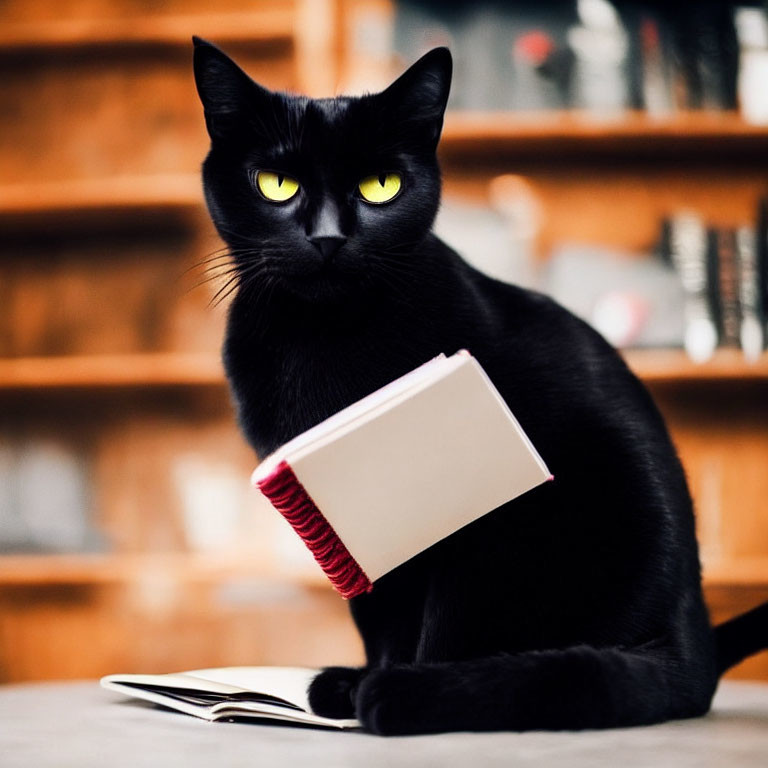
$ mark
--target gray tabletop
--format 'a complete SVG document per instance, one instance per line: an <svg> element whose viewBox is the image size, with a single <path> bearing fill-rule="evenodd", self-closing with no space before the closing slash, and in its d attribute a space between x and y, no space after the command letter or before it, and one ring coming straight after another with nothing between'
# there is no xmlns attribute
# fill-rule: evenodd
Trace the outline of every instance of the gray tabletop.
<svg viewBox="0 0 768 768"><path fill-rule="evenodd" d="M283 768L408 767L498 766L583 768L649 766L754 768L768 766L768 684L722 683L712 712L705 718L634 729L564 733L545 732L476 734L464 733L383 739L358 732L332 732L241 723L210 723L167 711L102 690L95 682L0 686L0 766L46 768L160 767L235 766Z"/></svg>

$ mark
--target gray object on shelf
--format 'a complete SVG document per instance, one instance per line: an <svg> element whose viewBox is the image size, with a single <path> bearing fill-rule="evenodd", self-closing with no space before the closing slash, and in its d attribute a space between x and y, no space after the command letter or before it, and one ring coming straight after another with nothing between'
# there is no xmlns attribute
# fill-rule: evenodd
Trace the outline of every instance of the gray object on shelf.
<svg viewBox="0 0 768 768"><path fill-rule="evenodd" d="M80 457L69 447L51 439L37 439L14 443L5 442L0 448L0 551L53 552L67 552L90 551L98 548L99 538L89 521L90 502L86 468Z"/></svg>
<svg viewBox="0 0 768 768"><path fill-rule="evenodd" d="M575 314L595 326L610 342L624 346L657 347L682 346L684 323L683 315L684 297L678 277L673 270L654 257L623 253L588 245L563 245L554 249L543 275L542 290ZM626 317L624 312L635 313L636 317Z"/></svg>

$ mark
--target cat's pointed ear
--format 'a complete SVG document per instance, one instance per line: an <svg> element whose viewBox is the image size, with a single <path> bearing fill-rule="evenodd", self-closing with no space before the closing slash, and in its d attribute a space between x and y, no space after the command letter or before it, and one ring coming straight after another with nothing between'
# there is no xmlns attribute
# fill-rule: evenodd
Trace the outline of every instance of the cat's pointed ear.
<svg viewBox="0 0 768 768"><path fill-rule="evenodd" d="M256 83L228 56L216 46L201 38L194 36L193 40L194 46L194 73L198 94L203 105L207 128L211 139L227 138L238 126L243 127L249 115L260 112L260 107L268 108L272 93Z"/></svg>
<svg viewBox="0 0 768 768"><path fill-rule="evenodd" d="M379 95L399 119L412 125L419 124L426 132L427 137L436 144L439 139L445 110L450 90L452 71L452 58L449 50L443 46L428 52L418 60L384 91Z"/></svg>

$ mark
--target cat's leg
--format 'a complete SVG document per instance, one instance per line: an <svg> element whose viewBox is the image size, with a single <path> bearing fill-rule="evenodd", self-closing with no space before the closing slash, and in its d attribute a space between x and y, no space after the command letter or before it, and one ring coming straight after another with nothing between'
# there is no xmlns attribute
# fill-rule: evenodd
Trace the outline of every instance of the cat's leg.
<svg viewBox="0 0 768 768"><path fill-rule="evenodd" d="M335 666L324 668L311 682L308 693L310 706L313 712L325 717L351 719L355 717L355 701L358 684L363 675L367 673L368 668Z"/></svg>
<svg viewBox="0 0 768 768"><path fill-rule="evenodd" d="M379 579L373 592L353 598L350 602L350 610L363 642L367 667L329 667L320 672L310 685L309 702L314 712L328 717L354 718L356 694L359 681L371 668L408 661L415 659L420 639L424 608L423 585L425 578L421 572L426 568L423 557L413 560Z"/></svg>
<svg viewBox="0 0 768 768"><path fill-rule="evenodd" d="M621 727L655 723L670 719L702 715L708 710L716 683L714 672L704 663L697 669L668 650L629 650L580 646L565 649L496 656L482 659L432 664L395 665L372 670L357 684L356 715L368 731L383 735L466 730L552 730Z"/></svg>
<svg viewBox="0 0 768 768"><path fill-rule="evenodd" d="M375 666L413 660L417 644L422 609L416 603L413 595L385 578L378 583L375 592L355 598L350 605L355 622L362 638L368 667L346 667L336 666L323 669L313 680L309 689L309 702L314 712L325 717L350 718L355 717L355 703L359 681Z"/></svg>

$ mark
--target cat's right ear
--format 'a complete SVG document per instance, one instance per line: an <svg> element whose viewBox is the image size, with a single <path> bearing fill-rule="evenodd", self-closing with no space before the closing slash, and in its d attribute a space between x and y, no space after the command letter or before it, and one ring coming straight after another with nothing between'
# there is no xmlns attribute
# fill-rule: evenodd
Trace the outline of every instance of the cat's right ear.
<svg viewBox="0 0 768 768"><path fill-rule="evenodd" d="M230 58L221 50L207 41L193 36L194 50L193 64L196 86L204 111L207 129L212 140L228 138L251 122L250 118L268 108L271 101L271 92L256 83Z"/></svg>
<svg viewBox="0 0 768 768"><path fill-rule="evenodd" d="M431 50L423 56L377 97L389 106L390 114L399 117L401 124L409 125L413 128L420 128L430 143L436 145L439 139L450 89L452 74L452 58L449 50L443 46Z"/></svg>

